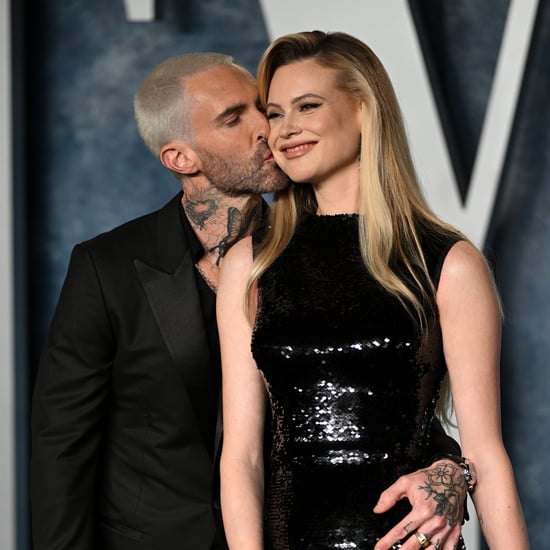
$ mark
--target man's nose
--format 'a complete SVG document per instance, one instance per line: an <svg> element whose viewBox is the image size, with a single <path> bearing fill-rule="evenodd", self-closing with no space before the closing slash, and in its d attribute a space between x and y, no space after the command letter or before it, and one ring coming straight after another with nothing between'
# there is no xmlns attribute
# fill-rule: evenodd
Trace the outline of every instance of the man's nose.
<svg viewBox="0 0 550 550"><path fill-rule="evenodd" d="M267 141L269 134L270 129L268 120L264 114L258 111L259 121L258 126L257 141Z"/></svg>

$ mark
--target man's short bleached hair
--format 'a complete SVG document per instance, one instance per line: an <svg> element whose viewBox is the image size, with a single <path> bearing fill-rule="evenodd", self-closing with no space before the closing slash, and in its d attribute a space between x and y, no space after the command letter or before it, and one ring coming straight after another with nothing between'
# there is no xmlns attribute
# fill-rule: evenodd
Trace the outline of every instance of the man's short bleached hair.
<svg viewBox="0 0 550 550"><path fill-rule="evenodd" d="M193 129L191 124L190 115L193 98L186 94L184 83L186 79L197 75L219 66L232 65L239 69L231 56L218 53L191 53L166 59L156 67L145 79L134 98L134 112L139 132L146 145L158 159L162 147L171 140L178 139L193 142Z"/></svg>

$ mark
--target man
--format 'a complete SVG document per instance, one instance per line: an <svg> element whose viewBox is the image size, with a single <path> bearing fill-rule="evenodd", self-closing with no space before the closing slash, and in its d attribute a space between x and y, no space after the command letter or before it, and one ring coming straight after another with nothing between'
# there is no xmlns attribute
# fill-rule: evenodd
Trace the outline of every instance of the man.
<svg viewBox="0 0 550 550"><path fill-rule="evenodd" d="M31 480L33 538L35 550L207 550L225 547L219 510L217 472L221 432L220 403L220 363L215 316L215 293L221 259L232 243L257 229L262 223L262 193L284 188L288 181L275 165L265 141L270 127L257 105L257 92L252 76L220 54L195 54L168 59L146 78L135 99L136 120L145 143L180 182L183 190L161 210L132 221L75 247L40 365L33 398ZM413 479L402 482L404 495L419 488ZM452 440L438 450L454 450Z"/></svg>

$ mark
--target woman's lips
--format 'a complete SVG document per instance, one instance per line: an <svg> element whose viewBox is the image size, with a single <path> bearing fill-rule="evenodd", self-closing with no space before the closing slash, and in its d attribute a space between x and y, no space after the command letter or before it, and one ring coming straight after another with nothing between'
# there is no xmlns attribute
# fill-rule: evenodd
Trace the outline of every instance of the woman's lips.
<svg viewBox="0 0 550 550"><path fill-rule="evenodd" d="M292 158L301 156L305 154L311 150L314 146L316 142L309 142L288 146L281 149L282 153L288 158Z"/></svg>

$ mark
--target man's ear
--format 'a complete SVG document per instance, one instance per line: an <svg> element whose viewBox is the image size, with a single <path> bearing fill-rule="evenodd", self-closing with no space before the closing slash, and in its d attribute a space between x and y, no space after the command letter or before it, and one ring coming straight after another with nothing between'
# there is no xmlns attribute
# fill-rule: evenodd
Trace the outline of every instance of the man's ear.
<svg viewBox="0 0 550 550"><path fill-rule="evenodd" d="M191 175L200 171L201 167L199 158L194 149L184 142L180 141L172 141L162 147L159 157L162 164L171 171L187 175Z"/></svg>

